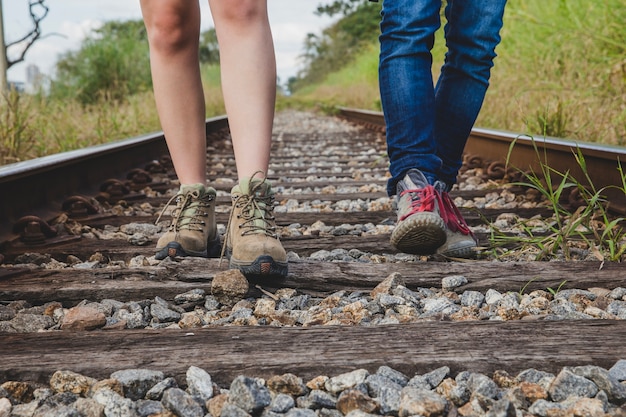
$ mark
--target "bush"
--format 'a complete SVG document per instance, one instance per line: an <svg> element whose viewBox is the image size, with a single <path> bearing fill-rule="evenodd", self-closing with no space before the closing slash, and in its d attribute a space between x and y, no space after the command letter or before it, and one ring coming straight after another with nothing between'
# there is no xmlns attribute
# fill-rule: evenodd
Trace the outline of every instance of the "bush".
<svg viewBox="0 0 626 417"><path fill-rule="evenodd" d="M56 78L51 84L51 97L60 99L75 98L83 104L92 104L104 99L120 100L131 95L151 89L151 81L149 61L149 54L146 31L142 20L122 22L116 21L108 22L84 41L79 51L66 53L58 62L56 68Z"/></svg>

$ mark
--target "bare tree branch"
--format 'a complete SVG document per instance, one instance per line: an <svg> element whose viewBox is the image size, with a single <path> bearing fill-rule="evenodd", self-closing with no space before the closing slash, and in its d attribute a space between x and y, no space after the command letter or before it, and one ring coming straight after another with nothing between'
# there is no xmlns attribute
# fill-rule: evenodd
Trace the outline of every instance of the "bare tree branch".
<svg viewBox="0 0 626 417"><path fill-rule="evenodd" d="M44 0L29 0L29 12L35 27L27 34L21 38L6 45L7 49L12 46L19 44L23 42L27 42L25 47L22 50L18 58L13 60L7 60L7 68L24 61L26 53L41 36L40 22L47 16L49 9L46 5Z"/></svg>

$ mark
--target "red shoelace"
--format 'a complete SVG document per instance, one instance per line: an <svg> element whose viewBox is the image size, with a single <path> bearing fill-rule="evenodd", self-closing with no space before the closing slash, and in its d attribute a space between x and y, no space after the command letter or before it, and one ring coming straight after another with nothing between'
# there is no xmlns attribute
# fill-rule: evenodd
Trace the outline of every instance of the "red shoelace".
<svg viewBox="0 0 626 417"><path fill-rule="evenodd" d="M417 212L431 212L435 211L435 201L439 208L439 214L446 225L452 232L457 232L475 237L458 209L447 192L440 192L430 184L422 189L414 189L402 191L399 195L411 194L411 210L400 218L401 222Z"/></svg>
<svg viewBox="0 0 626 417"><path fill-rule="evenodd" d="M401 222L410 216L418 212L433 212L435 209L435 201L439 201L440 197L438 192L431 184L423 188L419 189L404 190L400 194L401 197L406 194L410 194L412 200L411 203L411 210L406 214L400 217Z"/></svg>
<svg viewBox="0 0 626 417"><path fill-rule="evenodd" d="M439 207L440 211L440 215L449 229L453 232L459 232L465 235L469 235L474 236L459 210L451 199L447 192L438 193L440 202Z"/></svg>

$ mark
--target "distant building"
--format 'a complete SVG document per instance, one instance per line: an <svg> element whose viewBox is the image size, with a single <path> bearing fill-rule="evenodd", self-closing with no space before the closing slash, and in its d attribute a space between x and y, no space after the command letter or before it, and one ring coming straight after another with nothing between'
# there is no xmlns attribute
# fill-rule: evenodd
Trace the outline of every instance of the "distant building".
<svg viewBox="0 0 626 417"><path fill-rule="evenodd" d="M15 91L19 93L24 93L26 88L26 86L24 82L18 81L8 81L8 86L9 90Z"/></svg>
<svg viewBox="0 0 626 417"><path fill-rule="evenodd" d="M26 68L26 90L29 92L35 92L41 88L43 80L43 76L38 66L34 64L29 64Z"/></svg>

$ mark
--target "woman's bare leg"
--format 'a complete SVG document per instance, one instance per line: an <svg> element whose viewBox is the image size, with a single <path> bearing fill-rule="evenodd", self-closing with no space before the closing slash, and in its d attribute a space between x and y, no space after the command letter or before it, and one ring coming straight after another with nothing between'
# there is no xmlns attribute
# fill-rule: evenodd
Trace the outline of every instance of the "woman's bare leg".
<svg viewBox="0 0 626 417"><path fill-rule="evenodd" d="M267 0L209 0L220 48L220 54L222 87L233 143L237 169L239 178L251 177L257 171L267 172L269 161L276 92L276 67L273 41L267 14Z"/></svg>
<svg viewBox="0 0 626 417"><path fill-rule="evenodd" d="M182 184L206 183L206 157L205 104L200 74L198 53L200 25L200 9L197 1L189 0L141 0L141 7L148 34L152 75L156 104L161 124L177 175Z"/></svg>

